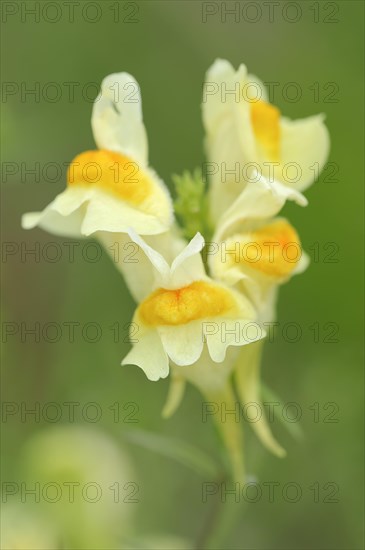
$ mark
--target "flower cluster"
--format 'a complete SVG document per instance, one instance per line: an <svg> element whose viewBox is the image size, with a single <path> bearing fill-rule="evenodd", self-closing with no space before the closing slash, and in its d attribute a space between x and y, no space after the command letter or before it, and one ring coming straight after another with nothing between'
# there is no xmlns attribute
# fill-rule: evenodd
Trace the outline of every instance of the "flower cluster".
<svg viewBox="0 0 365 550"><path fill-rule="evenodd" d="M278 287L306 268L308 259L301 247L299 236L288 220L277 216L288 199L304 207L308 200L300 193L314 181L313 164L320 170L326 161L329 150L329 136L321 115L293 121L283 117L278 109L269 103L264 85L242 65L235 71L228 61L217 60L207 72L202 108L207 159L206 170L175 176L176 198L174 203L167 187L148 163L148 146L139 93L131 98L130 87L139 88L133 77L127 73L111 74L103 80L100 93L94 104L91 123L97 149L79 154L69 165L66 190L41 212L24 214L22 227L29 229L38 226L55 234L79 238L93 236L107 247L112 242L126 243L133 241L138 247L134 263L120 262L118 266L137 305L133 319L139 328L139 338L123 361L123 365L138 365L153 382L171 375L170 391L163 413L166 417L174 412L182 399L186 380L197 386L205 398L223 401L227 404L235 402L234 388L242 402L260 402L259 366L265 323L274 319ZM237 427L228 422L220 428L230 455L235 478L243 477L241 436ZM262 442L280 457L285 452L273 437L263 417L253 425ZM296 169L296 178L288 176L291 167Z"/></svg>

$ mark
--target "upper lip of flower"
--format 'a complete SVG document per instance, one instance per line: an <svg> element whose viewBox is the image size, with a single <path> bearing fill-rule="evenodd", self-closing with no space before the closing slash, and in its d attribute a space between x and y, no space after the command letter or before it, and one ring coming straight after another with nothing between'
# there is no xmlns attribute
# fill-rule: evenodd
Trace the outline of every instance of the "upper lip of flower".
<svg viewBox="0 0 365 550"><path fill-rule="evenodd" d="M292 200L302 206L306 206L308 202L306 198L299 192L284 185L279 182L271 182L262 176L253 181L249 181L236 200L232 203L230 207L221 217L218 221L216 231L213 240L219 243L229 231L231 227L240 222L254 219L261 220L272 218L277 215L284 205L287 200Z"/></svg>

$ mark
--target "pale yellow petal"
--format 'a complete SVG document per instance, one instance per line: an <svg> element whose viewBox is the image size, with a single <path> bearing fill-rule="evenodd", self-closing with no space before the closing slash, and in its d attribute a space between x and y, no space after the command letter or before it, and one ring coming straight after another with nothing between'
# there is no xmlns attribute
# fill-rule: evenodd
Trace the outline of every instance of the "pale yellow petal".
<svg viewBox="0 0 365 550"><path fill-rule="evenodd" d="M110 256L113 263L123 276L130 292L137 303L146 298L155 288L156 274L153 264L141 246L127 234L121 233L99 232L94 234L103 245ZM180 253L187 243L178 235L175 227L172 227L170 231L156 235L144 236L143 242L158 253L165 257L170 261Z"/></svg>
<svg viewBox="0 0 365 550"><path fill-rule="evenodd" d="M95 100L92 115L92 126L95 142L99 148L122 153L127 155L138 162L143 166L147 166L148 150L147 138L142 116L142 103L140 89L134 77L124 72L108 75L101 84L101 92Z"/></svg>
<svg viewBox="0 0 365 550"><path fill-rule="evenodd" d="M131 350L123 360L121 364L124 365L135 365L141 368L145 373L148 379L152 381L156 381L162 378L166 378L169 373L169 364L167 355L162 345L161 340L156 330L145 331L141 336L137 335L139 342L134 344Z"/></svg>
<svg viewBox="0 0 365 550"><path fill-rule="evenodd" d="M81 228L82 234L87 236L98 231L119 232L127 232L131 227L137 232L141 234L158 234L166 231L172 221L169 200L166 196L165 202L160 202L158 207L156 202L156 207L155 212L151 211L147 213L141 209L130 205L112 194L99 190L95 190L94 194L89 203L85 212L83 223Z"/></svg>
<svg viewBox="0 0 365 550"><path fill-rule="evenodd" d="M84 205L93 194L92 190L73 189L68 188L57 196L43 211L27 213L22 216L22 227L25 229L31 229L37 226L55 235L66 236L78 238L82 236L81 228L85 210Z"/></svg>
<svg viewBox="0 0 365 550"><path fill-rule="evenodd" d="M204 336L201 321L191 321L193 322L175 326L161 326L157 329L161 339L163 346L169 357L176 365L181 366L190 365L194 363L198 360L202 353Z"/></svg>
<svg viewBox="0 0 365 550"><path fill-rule="evenodd" d="M309 187L314 182L316 174L320 173L328 159L330 147L330 142L329 133L324 121L324 115L316 115L304 119L294 120L283 118L281 124L282 137L281 154L281 163L284 167L289 165L289 163L294 163L299 167L298 172L299 176L298 180L293 182L289 181L283 175L281 180L288 185L302 191ZM297 179L296 175L288 175L291 178ZM285 176L285 169L283 173Z"/></svg>
<svg viewBox="0 0 365 550"><path fill-rule="evenodd" d="M263 328L251 318L247 319L242 319L217 318L205 322L204 327L204 331L210 356L213 361L220 363L225 359L228 346L245 346L265 337L266 334Z"/></svg>

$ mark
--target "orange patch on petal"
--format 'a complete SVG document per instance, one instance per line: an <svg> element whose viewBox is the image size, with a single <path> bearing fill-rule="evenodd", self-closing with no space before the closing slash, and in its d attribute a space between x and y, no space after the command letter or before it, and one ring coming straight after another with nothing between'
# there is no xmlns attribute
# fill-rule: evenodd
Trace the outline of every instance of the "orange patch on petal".
<svg viewBox="0 0 365 550"><path fill-rule="evenodd" d="M115 194L127 202L135 206L140 205L152 192L153 184L149 175L139 167L137 163L126 156L115 152L104 150L85 151L74 158L68 169L67 176L67 183L69 186L78 185L96 187Z"/></svg>
<svg viewBox="0 0 365 550"><path fill-rule="evenodd" d="M172 326L182 325L195 320L206 318L210 318L231 313L237 309L237 305L233 295L226 289L212 283L203 281L197 281L185 287L175 290L170 290L161 288L155 291L141 303L138 309L138 313L141 320L144 324L151 326L167 325Z"/></svg>
<svg viewBox="0 0 365 550"><path fill-rule="evenodd" d="M296 267L301 257L302 252L300 240L298 235L294 228L285 220L279 219L247 235L239 235L240 242L239 253L239 263L242 263L266 275L277 278L287 277Z"/></svg>
<svg viewBox="0 0 365 550"><path fill-rule="evenodd" d="M281 113L275 106L262 100L251 102L251 108L250 112L251 116L251 120L255 136L258 141L264 150L265 154L272 160L278 161L280 154L280 140L281 136L280 127L280 119Z"/></svg>

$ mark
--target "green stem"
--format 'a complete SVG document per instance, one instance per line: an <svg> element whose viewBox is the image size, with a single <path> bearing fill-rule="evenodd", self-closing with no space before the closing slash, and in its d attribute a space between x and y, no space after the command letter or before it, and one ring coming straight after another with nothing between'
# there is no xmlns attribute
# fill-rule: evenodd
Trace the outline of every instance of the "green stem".
<svg viewBox="0 0 365 550"><path fill-rule="evenodd" d="M245 510L244 503L238 502L234 499L229 499L223 502L221 490L219 490L213 501L194 546L195 550L222 549L226 547L228 538L240 521ZM230 480L226 476L217 479L216 483L220 488Z"/></svg>
<svg viewBox="0 0 365 550"><path fill-rule="evenodd" d="M243 434L242 425L236 416L236 412L237 401L233 390L229 381L222 390L211 392L205 394L206 398L218 405L220 413L214 415L214 419L229 456L231 467L233 481L243 484L245 479L244 455L243 448ZM226 412L222 414L223 409Z"/></svg>
<svg viewBox="0 0 365 550"><path fill-rule="evenodd" d="M196 542L195 550L224 548L227 538L240 517L243 509L241 502L222 500L222 494L223 486L227 483L239 484L239 492L245 482L243 435L242 425L240 421L240 415L236 414L238 403L231 382L228 381L222 389L213 391L204 391L204 398L217 405L219 410L213 417L228 455L230 463L230 474L225 474L215 481L219 489L214 498Z"/></svg>
<svg viewBox="0 0 365 550"><path fill-rule="evenodd" d="M220 499L215 495L212 505L208 512L206 519L198 536L196 542L195 547L194 545L195 550L201 550L207 548L210 540L213 536L216 530L218 524L218 527L221 523L222 511L222 503ZM224 477L217 479L216 483L219 485L224 482L227 478Z"/></svg>

